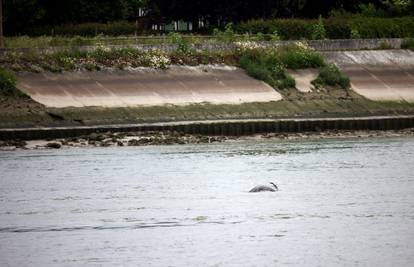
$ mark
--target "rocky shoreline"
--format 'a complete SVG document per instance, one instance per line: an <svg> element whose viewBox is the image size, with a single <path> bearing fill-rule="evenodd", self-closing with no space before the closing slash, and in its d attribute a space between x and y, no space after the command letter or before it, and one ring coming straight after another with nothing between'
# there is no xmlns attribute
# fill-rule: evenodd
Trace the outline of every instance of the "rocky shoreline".
<svg viewBox="0 0 414 267"><path fill-rule="evenodd" d="M258 134L246 136L218 136L196 135L187 134L176 132L140 132L118 133L95 133L88 135L70 138L26 141L18 140L14 140L0 141L0 150L33 149L55 149L79 147L127 147L157 145L172 145L195 144L201 144L244 141L253 140L259 141L262 140L278 140L323 139L356 138L407 137L414 137L414 128L408 128L410 129L381 131L348 131L340 130L317 132L287 133L272 133Z"/></svg>

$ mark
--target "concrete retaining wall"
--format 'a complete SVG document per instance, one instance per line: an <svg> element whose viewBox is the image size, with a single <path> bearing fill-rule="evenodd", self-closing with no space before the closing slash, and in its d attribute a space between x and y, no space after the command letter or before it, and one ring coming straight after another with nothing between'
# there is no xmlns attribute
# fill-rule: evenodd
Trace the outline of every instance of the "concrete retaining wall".
<svg viewBox="0 0 414 267"><path fill-rule="evenodd" d="M131 125L93 126L89 127L57 128L5 129L0 130L0 140L10 140L14 139L31 140L53 138L61 138L74 137L93 133L114 132L157 131L174 131L191 134L215 135L230 136L239 136L260 133L309 132L332 130L395 130L414 127L414 116L401 116L399 117L375 117L353 118L310 119L263 120L248 120L189 122L162 123Z"/></svg>
<svg viewBox="0 0 414 267"><path fill-rule="evenodd" d="M38 102L50 107L60 108L65 107L81 107L90 106L113 107L146 106L155 106L168 104L181 105L206 102L214 104L238 104L252 102L280 101L283 97L270 86L247 75L243 70L233 67L203 65L195 67L185 66L172 66L166 70L157 70L149 68L142 68L126 70L112 70L92 72L38 73L22 73L18 75L18 87Z"/></svg>
<svg viewBox="0 0 414 267"><path fill-rule="evenodd" d="M376 50L370 51L347 51L325 52L322 53L326 61L334 63L347 75L350 77L352 89L358 93L372 100L379 101L401 101L414 102L414 52L407 50Z"/></svg>

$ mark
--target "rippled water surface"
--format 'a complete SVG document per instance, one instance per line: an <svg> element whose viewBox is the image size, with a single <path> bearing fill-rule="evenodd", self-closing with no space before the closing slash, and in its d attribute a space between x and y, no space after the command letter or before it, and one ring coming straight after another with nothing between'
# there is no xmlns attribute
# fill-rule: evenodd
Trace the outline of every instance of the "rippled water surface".
<svg viewBox="0 0 414 267"><path fill-rule="evenodd" d="M414 266L414 138L379 139L304 141L285 142L277 141L228 143L223 144L113 148L80 148L56 150L0 152L0 266L248 266ZM281 191L274 193L247 193L251 187L270 181L277 183Z"/></svg>

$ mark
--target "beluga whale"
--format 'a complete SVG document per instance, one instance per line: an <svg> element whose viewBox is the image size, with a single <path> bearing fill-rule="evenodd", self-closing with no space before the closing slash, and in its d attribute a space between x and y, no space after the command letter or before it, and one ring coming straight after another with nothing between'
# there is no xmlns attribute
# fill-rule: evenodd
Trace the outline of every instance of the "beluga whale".
<svg viewBox="0 0 414 267"><path fill-rule="evenodd" d="M268 191L273 192L278 191L278 189L277 185L272 182L269 183L273 186L264 185L260 185L256 186L249 191L250 192L261 192Z"/></svg>

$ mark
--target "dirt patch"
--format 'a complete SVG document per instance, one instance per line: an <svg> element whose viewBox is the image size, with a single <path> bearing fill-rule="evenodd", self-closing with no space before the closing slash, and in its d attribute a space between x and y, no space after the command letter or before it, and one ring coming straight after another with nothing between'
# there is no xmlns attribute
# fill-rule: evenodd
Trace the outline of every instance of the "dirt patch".
<svg viewBox="0 0 414 267"><path fill-rule="evenodd" d="M0 95L0 114L26 115L29 115L35 113L43 112L47 109L41 104L36 102L29 98L20 98Z"/></svg>

